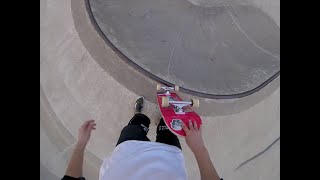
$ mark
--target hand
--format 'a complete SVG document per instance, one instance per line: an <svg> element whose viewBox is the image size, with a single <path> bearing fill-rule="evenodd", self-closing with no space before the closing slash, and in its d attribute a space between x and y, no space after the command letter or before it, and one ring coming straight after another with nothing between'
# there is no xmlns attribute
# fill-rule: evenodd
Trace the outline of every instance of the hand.
<svg viewBox="0 0 320 180"><path fill-rule="evenodd" d="M94 120L87 120L87 121L83 123L81 127L79 128L78 133L78 142L77 140L78 145L79 145L83 147L85 147L87 144L89 140L91 135L91 131L94 129L96 129L96 122L95 124Z"/></svg>
<svg viewBox="0 0 320 180"><path fill-rule="evenodd" d="M196 121L195 120L193 124L191 120L189 120L189 129L185 123L184 122L182 126L184 131L185 131L186 135L185 139L187 144L194 154L201 153L201 151L205 149L205 147L202 136L202 134L201 125L199 129L198 130L198 126Z"/></svg>

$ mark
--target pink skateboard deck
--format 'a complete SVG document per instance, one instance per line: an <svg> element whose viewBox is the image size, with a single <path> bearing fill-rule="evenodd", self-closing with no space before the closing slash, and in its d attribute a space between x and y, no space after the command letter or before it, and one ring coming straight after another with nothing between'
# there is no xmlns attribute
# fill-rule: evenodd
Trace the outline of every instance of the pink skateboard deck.
<svg viewBox="0 0 320 180"><path fill-rule="evenodd" d="M166 125L169 129L170 131L176 135L181 137L185 137L186 135L185 131L182 128L182 123L185 123L189 128L189 120L196 121L199 128L202 123L200 116L196 113L193 110L190 105L183 107L183 109L185 113L183 114L177 114L174 110L174 105L170 104L169 103L169 107L162 107L162 98L163 96L167 96L169 99L169 101L182 101L182 99L174 92L170 92L170 95L166 95L166 94L162 92L157 92L157 99L162 116Z"/></svg>

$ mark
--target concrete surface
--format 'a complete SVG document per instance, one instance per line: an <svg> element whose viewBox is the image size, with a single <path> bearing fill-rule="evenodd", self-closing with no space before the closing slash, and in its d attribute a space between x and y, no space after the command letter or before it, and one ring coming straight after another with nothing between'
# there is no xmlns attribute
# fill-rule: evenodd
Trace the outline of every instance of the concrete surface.
<svg viewBox="0 0 320 180"><path fill-rule="evenodd" d="M194 1L190 2L185 0L133 0L129 2L125 0L111 0L107 1L95 0L89 0L89 10L93 15L93 23L97 23L97 27L102 31L104 36L130 61L135 62L135 67L140 69L152 78L178 85L185 89L211 95L234 95L249 92L263 85L280 72L280 28L274 19L253 2L241 1L227 1L223 3L215 1Z"/></svg>
<svg viewBox="0 0 320 180"><path fill-rule="evenodd" d="M95 119L97 123L97 130L93 133L85 154L84 169L84 175L89 179L97 179L100 165L103 159L109 155L113 150L120 132L133 114L133 105L135 98L139 95L146 95L146 104L144 113L150 117L152 122L148 136L151 140L155 140L155 122L160 116L155 103L155 86L156 82L146 77L138 71L127 65L100 37L92 25L86 10L84 0L67 0L63 1L43 0L40 3L40 133L40 179L46 180L57 179L63 175L75 143L79 126L87 119ZM201 98L200 107L197 111L201 115L204 124L203 135L216 169L224 179L267 179L280 179L279 157L280 145L280 76L258 92L244 98L225 100L220 100ZM189 179L199 179L199 172L195 159L183 140L180 139L186 161L186 165ZM193 97L188 94L180 93L185 98Z"/></svg>

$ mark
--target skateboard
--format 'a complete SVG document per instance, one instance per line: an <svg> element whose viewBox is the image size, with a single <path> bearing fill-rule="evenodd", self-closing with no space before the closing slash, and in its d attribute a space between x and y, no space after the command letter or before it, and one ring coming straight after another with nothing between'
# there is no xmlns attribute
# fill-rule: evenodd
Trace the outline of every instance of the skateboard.
<svg viewBox="0 0 320 180"><path fill-rule="evenodd" d="M157 86L157 100L159 107L161 113L164 121L169 130L174 134L181 137L185 137L186 135L185 131L182 128L182 124L185 123L189 128L189 120L196 121L199 128L202 123L200 116L195 112L193 111L192 107L199 107L199 100L197 99L193 99L189 101L184 101L176 94L179 90L179 86L171 87L163 86L159 83Z"/></svg>

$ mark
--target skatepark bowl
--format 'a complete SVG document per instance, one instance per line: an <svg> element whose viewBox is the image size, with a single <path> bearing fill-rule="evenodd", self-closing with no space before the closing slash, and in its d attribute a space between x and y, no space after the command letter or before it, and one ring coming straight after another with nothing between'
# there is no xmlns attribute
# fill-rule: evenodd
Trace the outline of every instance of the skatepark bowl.
<svg viewBox="0 0 320 180"><path fill-rule="evenodd" d="M151 141L155 141L157 124L161 116L157 103L156 88L158 83L180 86L179 96L186 101L195 98L199 99L199 108L194 109L201 118L203 138L213 163L218 173L223 179L234 180L280 180L280 174L280 0L65 0L61 1L51 0L40 0L40 180L58 180L63 176L77 140L78 129L85 120L94 119L98 128L93 132L86 148L83 165L83 173L87 180L99 180L99 170L103 160L111 155L122 130L133 116L133 107L137 97L145 96L145 103L142 112L151 119L148 136ZM179 137L189 180L200 180L200 173L194 156L183 138Z"/></svg>
<svg viewBox="0 0 320 180"><path fill-rule="evenodd" d="M93 23L104 38L108 42L123 55L123 59L129 62L132 66L151 78L169 85L179 85L186 92L204 97L221 98L235 98L251 94L265 85L279 75L280 69L280 32L279 21L276 17L268 15L269 12L255 6L253 2L243 1L165 0L116 0L107 1L95 0L88 0L89 11Z"/></svg>

